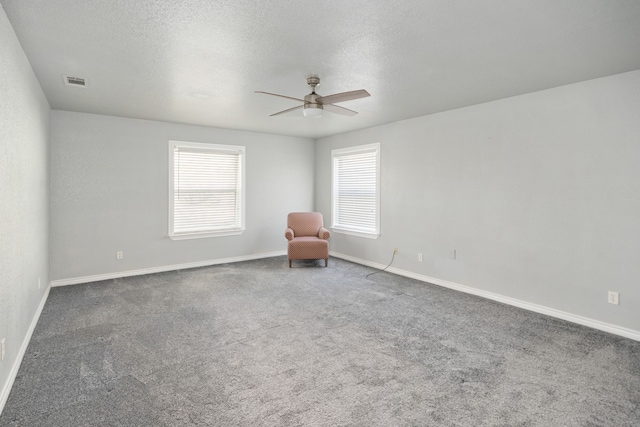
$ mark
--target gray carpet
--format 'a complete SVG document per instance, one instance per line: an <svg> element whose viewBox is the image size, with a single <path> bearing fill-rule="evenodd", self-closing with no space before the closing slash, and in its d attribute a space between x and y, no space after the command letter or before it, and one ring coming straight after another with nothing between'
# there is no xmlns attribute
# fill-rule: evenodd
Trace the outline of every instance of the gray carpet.
<svg viewBox="0 0 640 427"><path fill-rule="evenodd" d="M310 262L298 262L289 270L283 256L268 259L86 284L52 289L1 417L0 426L481 426L640 426L640 343L465 294L386 273L364 278L372 269L332 258L327 269Z"/></svg>

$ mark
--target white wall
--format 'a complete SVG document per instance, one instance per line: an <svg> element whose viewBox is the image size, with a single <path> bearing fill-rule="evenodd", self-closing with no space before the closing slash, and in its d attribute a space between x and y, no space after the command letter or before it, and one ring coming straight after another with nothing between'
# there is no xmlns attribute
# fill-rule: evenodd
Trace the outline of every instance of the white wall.
<svg viewBox="0 0 640 427"><path fill-rule="evenodd" d="M316 208L330 219L330 151L338 148L381 142L381 238L373 240L334 233L331 240L332 251L371 262L388 264L395 246L401 251L392 265L406 271L460 284L640 332L640 75L640 71L627 73L317 140L316 145ZM607 304L607 291L620 291L620 306ZM451 250L457 250L457 260L449 259ZM417 253L424 254L424 262L417 262Z"/></svg>
<svg viewBox="0 0 640 427"><path fill-rule="evenodd" d="M20 360L31 332L30 328L47 291L49 279L48 248L49 237L48 218L49 131L50 117L49 105L3 10L0 8L0 269L0 339L6 338L6 353L4 361L0 363L0 413L9 393L9 386L16 374ZM40 277L41 287L37 288Z"/></svg>
<svg viewBox="0 0 640 427"><path fill-rule="evenodd" d="M313 209L314 145L311 139L282 136L61 111L53 110L52 114L51 227L51 276L54 281L220 259L257 255L287 249L283 235L288 211ZM168 140L175 140L245 146L247 190L246 209L246 230L242 235L174 241L167 238L168 218ZM116 251L124 251L124 260L116 260Z"/></svg>

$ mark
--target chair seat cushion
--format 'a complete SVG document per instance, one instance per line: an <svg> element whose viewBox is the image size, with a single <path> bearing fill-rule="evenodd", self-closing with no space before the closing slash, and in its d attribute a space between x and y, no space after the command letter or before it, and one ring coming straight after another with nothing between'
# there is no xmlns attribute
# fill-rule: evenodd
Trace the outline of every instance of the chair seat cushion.
<svg viewBox="0 0 640 427"><path fill-rule="evenodd" d="M328 258L328 241L314 236L304 236L300 237L296 237L289 241L288 242L288 259L290 260L324 259Z"/></svg>

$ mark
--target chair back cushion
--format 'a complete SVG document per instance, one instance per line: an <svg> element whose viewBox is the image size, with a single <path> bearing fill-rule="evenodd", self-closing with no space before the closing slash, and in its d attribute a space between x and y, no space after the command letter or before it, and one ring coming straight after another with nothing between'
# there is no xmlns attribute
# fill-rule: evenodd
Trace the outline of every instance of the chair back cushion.
<svg viewBox="0 0 640 427"><path fill-rule="evenodd" d="M317 236L320 229L323 225L323 217L321 213L317 212L295 212L289 214L287 220L287 226L293 229L295 237L304 236Z"/></svg>

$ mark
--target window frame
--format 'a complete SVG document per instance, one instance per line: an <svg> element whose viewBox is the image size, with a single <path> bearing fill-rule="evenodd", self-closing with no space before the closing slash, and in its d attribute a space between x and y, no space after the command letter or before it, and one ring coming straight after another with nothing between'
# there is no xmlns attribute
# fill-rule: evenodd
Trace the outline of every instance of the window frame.
<svg viewBox="0 0 640 427"><path fill-rule="evenodd" d="M357 236L372 239L377 239L380 235L380 224L381 190L380 185L381 181L380 176L380 163L381 151L380 142L371 144L331 150L331 229L338 233ZM368 152L373 151L376 153L376 191L375 198L376 202L375 213L375 231L369 232L355 229L336 224L336 220L335 193L337 188L336 175L336 159L341 157Z"/></svg>
<svg viewBox="0 0 640 427"><path fill-rule="evenodd" d="M244 146L194 142L170 140L168 150L168 233L168 237L173 240L180 240L238 235L242 234L245 230L246 206L246 149ZM180 147L197 149L205 151L220 152L227 154L235 154L239 155L240 203L240 227L229 228L217 231L202 231L175 233L174 228L175 224L174 219L175 208L174 204L175 176L175 161L174 157L175 149Z"/></svg>

